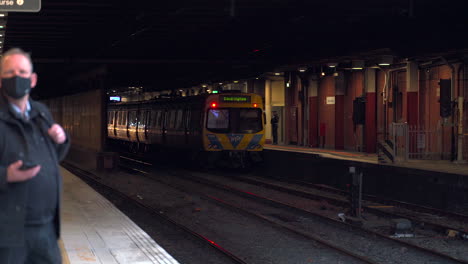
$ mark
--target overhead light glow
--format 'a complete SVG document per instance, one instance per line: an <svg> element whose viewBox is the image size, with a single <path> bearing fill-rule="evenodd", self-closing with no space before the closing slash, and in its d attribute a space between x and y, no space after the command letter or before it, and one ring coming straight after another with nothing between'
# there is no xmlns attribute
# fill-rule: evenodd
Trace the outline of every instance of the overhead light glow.
<svg viewBox="0 0 468 264"><path fill-rule="evenodd" d="M281 73L277 72L275 72L276 77L277 76L281 75Z"/></svg>
<svg viewBox="0 0 468 264"><path fill-rule="evenodd" d="M393 62L393 56L389 55L385 55L381 56L378 60L378 65L381 66L390 66Z"/></svg>
<svg viewBox="0 0 468 264"><path fill-rule="evenodd" d="M352 69L355 70L361 70L363 69L365 65L364 60L356 60L352 61Z"/></svg>
<svg viewBox="0 0 468 264"><path fill-rule="evenodd" d="M338 63L334 62L330 62L326 64L328 67L333 68L337 67Z"/></svg>

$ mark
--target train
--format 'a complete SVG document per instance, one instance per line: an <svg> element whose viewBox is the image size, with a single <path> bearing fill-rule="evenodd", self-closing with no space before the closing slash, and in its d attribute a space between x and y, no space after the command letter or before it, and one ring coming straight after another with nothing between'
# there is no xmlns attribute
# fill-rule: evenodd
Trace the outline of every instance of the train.
<svg viewBox="0 0 468 264"><path fill-rule="evenodd" d="M252 93L244 93L233 91L227 91L218 93L204 94L193 96L154 99L145 101L129 102L110 102L107 107L107 136L110 141L126 147L131 151L149 154L154 153L176 153L180 156L185 156L191 161L203 166L224 166L246 168L262 161L262 156L265 140L265 131L266 117L264 111L264 104L262 96Z"/></svg>

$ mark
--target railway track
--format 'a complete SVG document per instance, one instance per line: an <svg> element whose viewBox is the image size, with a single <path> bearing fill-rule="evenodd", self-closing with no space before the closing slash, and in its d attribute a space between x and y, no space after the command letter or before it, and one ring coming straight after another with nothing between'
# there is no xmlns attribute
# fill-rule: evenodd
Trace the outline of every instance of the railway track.
<svg viewBox="0 0 468 264"><path fill-rule="evenodd" d="M333 219L327 218L315 213L293 206L294 205L284 203L280 201L276 201L270 198L255 195L251 192L238 189L222 184L218 182L194 175L194 174L185 172L172 175L184 178L184 179L214 188L222 189L224 192L228 191L247 198L251 200L262 200L263 203L271 204L275 207L282 207L300 214L311 215L320 219L320 221L328 221L332 220L334 225L344 225L347 227L340 227L346 229L352 228L356 232L362 232L367 233L367 236L376 236L383 240L391 241L391 243L399 244L399 247L410 248L416 252L422 252L423 256L425 254L431 258L439 258L442 262L439 263L468 263L467 261L444 253L426 248L390 237L387 235L383 235L378 232L376 232L351 225L344 224ZM213 199L218 201L216 202L224 201L224 199L215 198L216 196L211 197L204 197L207 199ZM289 195L292 191L295 195L299 194L297 190L288 190ZM311 239L315 238L315 241L320 241L320 237L312 235ZM257 181L256 185L265 185L265 182ZM347 252L347 249L342 248L344 252L350 253L351 255L356 253L351 252ZM303 231L295 231L306 235ZM238 205L236 210L242 210ZM229 204L230 207L236 207L232 204ZM334 244L332 243L327 246L334 246ZM198 193L198 195L206 195L202 193ZM260 218L264 216L256 214ZM277 187L275 189L285 190ZM302 192L300 196L305 196ZM245 213L255 213L246 211ZM374 245L379 242L375 241ZM365 261L373 261L371 260L362 260ZM339 244L338 240L336 243Z"/></svg>
<svg viewBox="0 0 468 264"><path fill-rule="evenodd" d="M430 228L442 235L444 235L451 231L459 238L468 239L468 216L460 214L398 201L391 200L369 195L363 195L363 204L362 209L366 212L387 217L395 218L405 218L416 224L425 228ZM232 176L237 180L256 185L315 200L324 200L331 204L347 208L351 207L348 197L349 192L326 186L299 181L277 181L258 177Z"/></svg>

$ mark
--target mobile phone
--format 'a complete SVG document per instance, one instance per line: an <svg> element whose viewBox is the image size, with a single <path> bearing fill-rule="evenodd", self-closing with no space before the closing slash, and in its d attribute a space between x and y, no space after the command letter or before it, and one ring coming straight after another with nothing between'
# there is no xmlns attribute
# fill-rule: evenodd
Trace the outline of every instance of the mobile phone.
<svg viewBox="0 0 468 264"><path fill-rule="evenodd" d="M20 168L20 170L27 170L36 166L38 165L30 162L23 162L23 164Z"/></svg>

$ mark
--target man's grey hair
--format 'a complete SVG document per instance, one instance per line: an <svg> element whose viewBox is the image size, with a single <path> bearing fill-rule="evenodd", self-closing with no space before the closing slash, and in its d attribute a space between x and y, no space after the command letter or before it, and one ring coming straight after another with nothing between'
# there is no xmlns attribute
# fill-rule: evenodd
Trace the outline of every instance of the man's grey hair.
<svg viewBox="0 0 468 264"><path fill-rule="evenodd" d="M34 72L33 67L33 65L30 53L26 52L20 48L12 48L2 54L1 56L0 63L0 72L3 65L4 59L8 56L16 54L18 54L22 55L27 58L27 59L30 63L31 67L31 72Z"/></svg>

